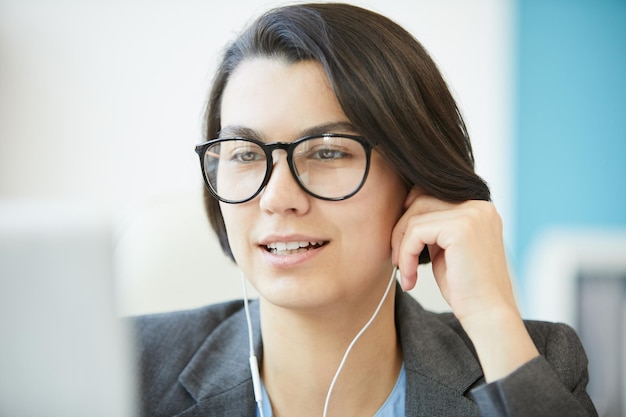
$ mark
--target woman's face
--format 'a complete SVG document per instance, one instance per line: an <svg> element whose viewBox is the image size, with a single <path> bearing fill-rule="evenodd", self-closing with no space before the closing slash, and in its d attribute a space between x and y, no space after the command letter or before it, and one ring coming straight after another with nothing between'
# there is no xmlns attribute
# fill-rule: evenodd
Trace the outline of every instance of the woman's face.
<svg viewBox="0 0 626 417"><path fill-rule="evenodd" d="M317 308L371 298L379 300L391 272L390 247L391 232L402 211L407 192L406 186L377 151L373 150L369 174L363 187L357 194L343 201L324 201L311 196L299 187L289 169L284 151L274 151L274 168L268 184L254 200L239 204L220 203L231 248L238 265L263 298L274 304L292 308ZM305 132L331 133L360 134L350 127L348 119L340 106L320 65L310 61L291 64L279 59L255 58L242 62L232 75L224 91L221 107L222 132L251 132L265 142L290 142L303 136ZM307 247L294 250L279 250L282 243L311 242ZM330 123L336 125L329 130ZM268 248L278 247L278 251Z"/></svg>

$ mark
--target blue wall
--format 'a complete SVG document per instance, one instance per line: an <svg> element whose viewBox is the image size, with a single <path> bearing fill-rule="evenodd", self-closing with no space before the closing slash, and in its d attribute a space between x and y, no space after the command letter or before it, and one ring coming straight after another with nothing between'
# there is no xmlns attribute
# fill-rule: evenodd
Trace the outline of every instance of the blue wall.
<svg viewBox="0 0 626 417"><path fill-rule="evenodd" d="M517 157L515 175L516 195L515 242L513 262L519 276L524 277L524 265L529 247L542 231L551 226L596 227L626 227L626 0L518 0L517 122L515 144Z"/></svg>

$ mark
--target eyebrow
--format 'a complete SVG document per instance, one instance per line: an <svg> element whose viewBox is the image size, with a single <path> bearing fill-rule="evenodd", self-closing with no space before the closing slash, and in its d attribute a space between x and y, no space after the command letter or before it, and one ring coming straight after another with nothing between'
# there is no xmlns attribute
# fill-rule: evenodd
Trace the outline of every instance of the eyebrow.
<svg viewBox="0 0 626 417"><path fill-rule="evenodd" d="M313 126L300 131L297 137L293 138L294 140L303 137L321 135L335 133L356 134L357 130L352 123L345 121L341 121L337 122L331 122ZM253 129L244 126L235 125L223 127L218 134L218 138L230 137L243 138L248 138L263 141L266 135Z"/></svg>

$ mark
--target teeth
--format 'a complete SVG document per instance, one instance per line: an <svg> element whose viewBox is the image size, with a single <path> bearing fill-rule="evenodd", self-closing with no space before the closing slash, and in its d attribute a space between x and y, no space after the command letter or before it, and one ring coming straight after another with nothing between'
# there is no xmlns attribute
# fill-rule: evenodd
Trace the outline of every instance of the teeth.
<svg viewBox="0 0 626 417"><path fill-rule="evenodd" d="M284 250L293 250L309 246L311 245L315 246L323 244L320 242L313 242L303 241L301 242L273 242L268 244L267 247L271 249Z"/></svg>
<svg viewBox="0 0 626 417"><path fill-rule="evenodd" d="M313 246L321 246L324 242L316 242L303 241L299 242L274 242L267 244L267 248L272 252L275 253L287 251L292 251Z"/></svg>

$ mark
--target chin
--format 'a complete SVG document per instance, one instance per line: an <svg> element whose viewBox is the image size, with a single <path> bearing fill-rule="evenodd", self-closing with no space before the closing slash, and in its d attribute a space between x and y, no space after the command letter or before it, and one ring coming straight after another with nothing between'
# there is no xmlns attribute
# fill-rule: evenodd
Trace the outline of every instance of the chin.
<svg viewBox="0 0 626 417"><path fill-rule="evenodd" d="M273 277L268 279L259 279L254 286L261 298L273 305L283 308L294 310L306 310L323 308L327 308L335 304L344 302L346 296L337 288L333 288L326 283L322 282L314 283L303 277Z"/></svg>

